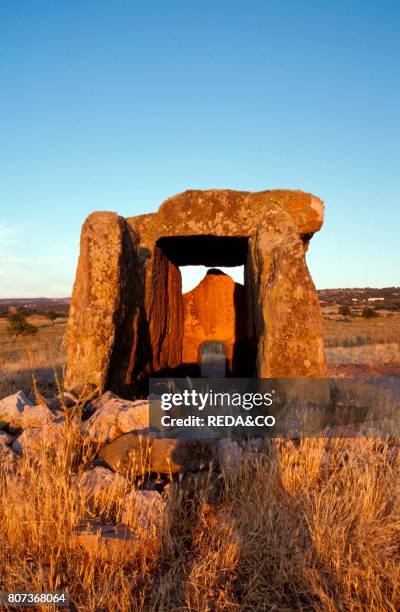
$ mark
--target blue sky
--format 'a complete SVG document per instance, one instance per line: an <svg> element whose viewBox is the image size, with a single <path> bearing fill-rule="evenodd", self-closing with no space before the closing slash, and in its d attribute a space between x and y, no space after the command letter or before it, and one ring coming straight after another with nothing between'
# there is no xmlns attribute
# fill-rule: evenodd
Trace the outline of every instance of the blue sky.
<svg viewBox="0 0 400 612"><path fill-rule="evenodd" d="M307 259L317 287L374 286L399 285L400 144L400 5L397 1L221 0L141 1L66 0L62 2L35 0L2 0L0 12L0 297L69 296L77 260L80 226L92 210L114 210L126 216L155 210L166 197L189 188L232 188L254 190L269 188L300 188L320 196L326 203L325 228L313 239Z"/></svg>

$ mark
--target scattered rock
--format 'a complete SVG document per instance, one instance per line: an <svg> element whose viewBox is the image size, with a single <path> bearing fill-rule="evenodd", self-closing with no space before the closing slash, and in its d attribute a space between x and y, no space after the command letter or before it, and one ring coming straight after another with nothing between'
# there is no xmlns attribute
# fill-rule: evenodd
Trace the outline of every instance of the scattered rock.
<svg viewBox="0 0 400 612"><path fill-rule="evenodd" d="M80 494L92 505L102 498L107 498L111 499L117 497L123 497L128 491L129 485L126 479L121 475L113 472L103 467L94 467L96 468L83 473L76 477L75 484L78 489Z"/></svg>
<svg viewBox="0 0 400 612"><path fill-rule="evenodd" d="M122 508L122 524L117 526L101 524L80 526L74 531L78 541L88 552L108 559L123 558L135 551L135 546L141 545L151 542L158 542L163 525L166 507L166 502L157 491L144 491L134 490L125 498ZM88 481L93 491L100 490L104 486L104 482L112 482L109 475L100 472L95 476L91 475L94 482ZM114 474L115 478L123 478Z"/></svg>
<svg viewBox="0 0 400 612"><path fill-rule="evenodd" d="M128 495L124 502L121 515L123 523L129 525L137 536L144 540L158 537L162 528L166 506L166 502L161 495L157 491L135 490Z"/></svg>
<svg viewBox="0 0 400 612"><path fill-rule="evenodd" d="M29 427L42 427L54 419L54 415L47 406L41 404L34 406L22 391L17 392L17 393L7 397L0 401L0 422L7 425L12 430L25 429Z"/></svg>
<svg viewBox="0 0 400 612"><path fill-rule="evenodd" d="M3 445L0 444L0 473L7 474L14 473L18 462L18 457L9 446Z"/></svg>
<svg viewBox="0 0 400 612"><path fill-rule="evenodd" d="M99 456L111 468L116 471L124 472L135 471L139 474L148 471L162 473L172 473L194 471L207 468L216 462L216 445L214 440L199 440L168 438L159 437L154 431L147 434L129 433L121 436L100 450Z"/></svg>
<svg viewBox="0 0 400 612"><path fill-rule="evenodd" d="M57 412L61 412L65 409L70 409L76 407L76 402L74 398L70 397L67 393L63 393L62 395L58 395L50 400L48 403L48 407L53 411Z"/></svg>
<svg viewBox="0 0 400 612"><path fill-rule="evenodd" d="M0 430L0 446L8 446L12 443L14 438L9 434L7 432L3 431Z"/></svg>
<svg viewBox="0 0 400 612"><path fill-rule="evenodd" d="M134 554L135 554L135 546L131 546L138 543L137 537L132 534L125 525L116 526L114 525L96 524L98 525L86 525L75 528L75 537L79 544L91 555L97 556L107 560L123 559Z"/></svg>
<svg viewBox="0 0 400 612"><path fill-rule="evenodd" d="M237 441L226 439L220 439L218 442L218 459L221 472L224 477L230 477L230 478L238 476L242 465L243 457L243 450L240 446Z"/></svg>
<svg viewBox="0 0 400 612"><path fill-rule="evenodd" d="M95 444L103 444L108 443L125 433L136 430L141 430L149 427L149 402L146 400L141 400L131 401L122 399L110 392L106 392L102 396L88 404L88 410L95 412L89 419L82 424L82 433L91 439Z"/></svg>
<svg viewBox="0 0 400 612"><path fill-rule="evenodd" d="M35 457L43 452L52 452L56 453L59 448L61 448L63 439L65 435L65 422L62 417L46 424L42 427L30 427L24 430L22 434L13 441L12 448L18 455L27 454Z"/></svg>
<svg viewBox="0 0 400 612"><path fill-rule="evenodd" d="M64 391L63 393L57 396L50 401L49 406L53 411L61 411L65 408L69 409L79 405L83 405L94 397L96 393L96 388L93 384L86 383Z"/></svg>

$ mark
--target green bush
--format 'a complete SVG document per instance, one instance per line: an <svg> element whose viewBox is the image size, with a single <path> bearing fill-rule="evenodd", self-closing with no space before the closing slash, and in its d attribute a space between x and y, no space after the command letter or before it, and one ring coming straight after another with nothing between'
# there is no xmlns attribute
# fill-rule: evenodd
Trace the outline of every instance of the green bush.
<svg viewBox="0 0 400 612"><path fill-rule="evenodd" d="M345 316L350 316L351 314L351 310L349 306L347 305L340 305L338 311L340 315Z"/></svg>
<svg viewBox="0 0 400 612"><path fill-rule="evenodd" d="M46 312L46 317L51 321L54 323L54 321L58 318L58 314L53 310L51 310Z"/></svg>
<svg viewBox="0 0 400 612"><path fill-rule="evenodd" d="M16 312L8 315L9 324L7 328L7 332L9 336L19 336L32 335L38 332L38 328L27 321L24 315L20 312Z"/></svg>
<svg viewBox="0 0 400 612"><path fill-rule="evenodd" d="M368 307L364 307L362 311L362 315L363 317L368 319L370 318L374 318L379 316L379 314L375 309Z"/></svg>

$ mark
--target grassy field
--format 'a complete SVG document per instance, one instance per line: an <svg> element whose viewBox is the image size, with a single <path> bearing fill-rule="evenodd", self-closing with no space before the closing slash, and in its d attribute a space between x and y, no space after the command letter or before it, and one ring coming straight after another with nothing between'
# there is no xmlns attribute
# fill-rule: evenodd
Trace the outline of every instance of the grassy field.
<svg viewBox="0 0 400 612"><path fill-rule="evenodd" d="M122 557L104 559L99 552L82 550L74 535L74 528L89 518L95 520L93 511L74 485L70 470L71 442L67 452L59 452L57 460L43 459L34 466L24 459L17 475L0 474L0 583L3 590L55 591L67 589L76 609L87 611L130 610L179 611L265 611L269 610L362 611L396 612L400 607L400 464L397 448L379 440L365 439L342 440L304 439L298 443L273 441L267 456L245 460L239 477L226 481L223 502L215 507L206 503L203 490L189 496L174 488L167 498L167 513L160 538L149 537L136 546L130 546ZM97 501L96 516L115 524L120 522L121 500L111 495ZM133 516L130 529L138 530Z"/></svg>
<svg viewBox="0 0 400 612"><path fill-rule="evenodd" d="M41 316L31 316L27 320L38 328L38 332L32 336L10 337L7 333L8 322L6 318L0 318L0 398L22 389L29 395L33 394L34 387L33 378L37 381L43 393L50 394L55 391L54 378L55 370L58 376L62 376L62 368L65 360L63 342L66 325L66 318L60 318L53 322Z"/></svg>
<svg viewBox="0 0 400 612"><path fill-rule="evenodd" d="M383 375L400 374L400 314L382 314L378 317L371 319L359 317L346 318L342 317L324 317L324 333L326 356L331 374L342 374L352 376L359 374L379 374Z"/></svg>
<svg viewBox="0 0 400 612"><path fill-rule="evenodd" d="M324 319L324 331L326 352L331 374L354 375L361 373L383 374L400 373L400 314L385 314L373 319L366 319L358 317L343 320L343 317L329 316ZM0 318L0 398L22 389L31 396L34 389L33 376L45 395L55 392L54 371L62 378L62 370L65 363L63 340L67 320L62 318L52 322L43 317L33 316L27 320L40 329L35 335L17 338L10 338L6 331L8 324L6 318Z"/></svg>
<svg viewBox="0 0 400 612"><path fill-rule="evenodd" d="M118 524L121 519L121 500L110 496L97 502L96 512L75 486L71 468L72 448L78 448L73 473L84 471L92 457L82 454L79 433L68 431L56 457L43 456L36 464L23 457L16 474L0 472L0 584L2 590L54 591L67 589L76 609L95 612L111 610L232 611L272 610L359 611L396 612L400 607L400 439L304 439L297 442L272 440L266 456L246 459L238 477L226 481L221 505L206 504L204 489L193 496L173 488L167 499L167 512L160 539L148 538L130 548L123 557L104 559L98 552L82 550L74 534L75 527L90 519ZM0 398L21 388L34 395L34 376L42 393L54 393L54 371L61 375L64 362L63 341L65 319L54 323L36 316L29 321L40 328L36 335L14 340L7 337L5 320L0 318ZM345 375L355 371L346 367L364 366L355 373L385 373L388 362L400 374L399 344L400 314L371 320L356 318L348 322L335 319L325 320L325 343L331 371ZM129 528L138 530L133 518Z"/></svg>
<svg viewBox="0 0 400 612"><path fill-rule="evenodd" d="M352 317L348 318L340 317L324 319L324 327L325 347L344 346L357 346L365 344L396 343L400 343L400 314L384 314L372 319L366 319L362 317Z"/></svg>

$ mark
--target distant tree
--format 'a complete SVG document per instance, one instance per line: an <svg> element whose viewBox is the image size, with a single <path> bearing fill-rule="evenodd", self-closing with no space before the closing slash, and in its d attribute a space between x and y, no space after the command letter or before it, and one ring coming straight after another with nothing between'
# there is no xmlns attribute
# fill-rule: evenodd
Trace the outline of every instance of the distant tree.
<svg viewBox="0 0 400 612"><path fill-rule="evenodd" d="M9 324L7 328L7 332L9 336L21 336L32 335L39 331L37 327L29 323L21 312L17 312L13 313L10 313L7 318L8 318Z"/></svg>
<svg viewBox="0 0 400 612"><path fill-rule="evenodd" d="M53 310L49 310L51 311L47 311L46 316L48 319L54 323L54 321L58 318L58 314Z"/></svg>
<svg viewBox="0 0 400 612"><path fill-rule="evenodd" d="M364 307L362 311L362 315L363 317L368 319L370 318L374 318L379 316L379 314L375 309L368 307Z"/></svg>
<svg viewBox="0 0 400 612"><path fill-rule="evenodd" d="M21 311L14 309L16 310L9 310L9 312L7 316L7 318L10 323L19 322L23 321L26 317L24 315Z"/></svg>
<svg viewBox="0 0 400 612"><path fill-rule="evenodd" d="M25 317L31 316L37 314L37 309L34 308L29 306L25 306L22 312Z"/></svg>
<svg viewBox="0 0 400 612"><path fill-rule="evenodd" d="M352 314L351 311L350 307L347 305L340 305L338 311L340 315L345 316L349 316Z"/></svg>

